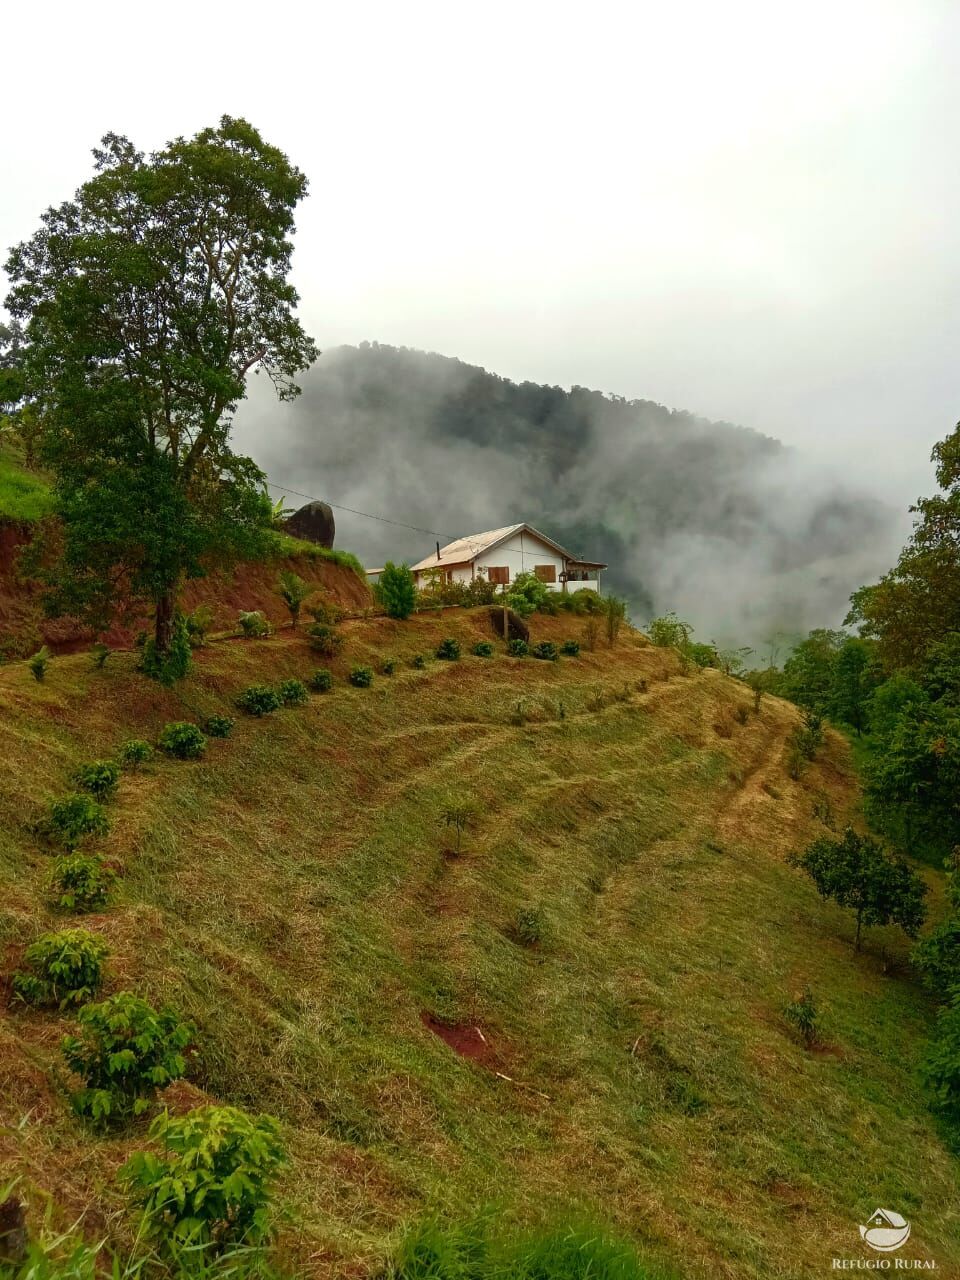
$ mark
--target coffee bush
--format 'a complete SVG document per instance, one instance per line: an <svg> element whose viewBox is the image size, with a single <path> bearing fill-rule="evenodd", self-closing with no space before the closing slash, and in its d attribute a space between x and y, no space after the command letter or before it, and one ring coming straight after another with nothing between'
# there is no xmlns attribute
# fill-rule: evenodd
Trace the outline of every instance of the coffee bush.
<svg viewBox="0 0 960 1280"><path fill-rule="evenodd" d="M153 755L153 749L149 743L144 740L132 739L122 744L117 754L120 764L125 768L134 769L149 761Z"/></svg>
<svg viewBox="0 0 960 1280"><path fill-rule="evenodd" d="M116 880L116 873L99 856L74 853L58 857L55 862L51 882L55 903L61 909L79 913L100 910L106 905Z"/></svg>
<svg viewBox="0 0 960 1280"><path fill-rule="evenodd" d="M77 1113L99 1123L117 1123L148 1111L158 1090L185 1075L186 1061L183 1052L192 1039L194 1029L169 1008L155 1010L149 1003L129 992L122 992L100 1003L88 1005L79 1011L79 1035L65 1037L60 1048L69 1068L83 1080L83 1087L72 1094L71 1100Z"/></svg>
<svg viewBox="0 0 960 1280"><path fill-rule="evenodd" d="M235 720L231 717L221 714L212 714L203 720L203 731L208 737L222 739L229 737L235 725Z"/></svg>
<svg viewBox="0 0 960 1280"><path fill-rule="evenodd" d="M119 765L112 761L95 761L82 765L74 772L73 779L78 791L87 792L97 800L104 801L110 798L116 790L120 773Z"/></svg>
<svg viewBox="0 0 960 1280"><path fill-rule="evenodd" d="M62 1009L83 1003L97 993L103 981L103 965L108 953L106 943L97 935L83 929L74 929L43 935L27 947L23 956L24 967L13 975L12 986L16 996L30 1005L57 1005Z"/></svg>
<svg viewBox="0 0 960 1280"><path fill-rule="evenodd" d="M304 705L308 700L308 691L305 684L300 679L290 678L281 682L277 687L277 694L282 706Z"/></svg>
<svg viewBox="0 0 960 1280"><path fill-rule="evenodd" d="M278 694L274 689L268 686L256 684L250 686L241 693L237 699L237 707L247 714L257 717L262 717L277 710L281 704Z"/></svg>
<svg viewBox="0 0 960 1280"><path fill-rule="evenodd" d="M67 849L73 850L88 837L105 837L109 831L109 821L102 805L89 794L77 793L51 804L45 827L52 839Z"/></svg>
<svg viewBox="0 0 960 1280"><path fill-rule="evenodd" d="M319 668L314 673L310 681L310 685L313 690L318 693L324 693L328 692L332 689L333 679L330 671L325 668Z"/></svg>
<svg viewBox="0 0 960 1280"><path fill-rule="evenodd" d="M150 1138L162 1151L136 1151L119 1173L142 1208L146 1232L166 1248L187 1242L219 1251L232 1244L259 1244L270 1238L271 1185L286 1160L277 1122L267 1115L254 1117L232 1106L203 1106L183 1115L159 1114L150 1126Z"/></svg>
<svg viewBox="0 0 960 1280"><path fill-rule="evenodd" d="M193 760L201 758L206 748L206 738L197 725L189 722L171 722L164 727L158 739L158 746L166 753L180 760Z"/></svg>

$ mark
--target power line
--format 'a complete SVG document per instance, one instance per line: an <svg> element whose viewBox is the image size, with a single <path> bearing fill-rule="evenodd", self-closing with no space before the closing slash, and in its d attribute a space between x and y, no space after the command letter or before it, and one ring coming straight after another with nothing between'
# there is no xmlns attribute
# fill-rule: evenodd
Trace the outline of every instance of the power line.
<svg viewBox="0 0 960 1280"><path fill-rule="evenodd" d="M445 539L451 541L465 541L468 547L477 554L485 548L469 540L469 535L455 534L422 527L398 521L373 513L365 512L326 500L273 482L269 482L273 488L311 501L324 503L331 508L376 521ZM497 549L503 554L520 556L522 561L524 557L530 558L534 553L521 548L502 547Z"/></svg>

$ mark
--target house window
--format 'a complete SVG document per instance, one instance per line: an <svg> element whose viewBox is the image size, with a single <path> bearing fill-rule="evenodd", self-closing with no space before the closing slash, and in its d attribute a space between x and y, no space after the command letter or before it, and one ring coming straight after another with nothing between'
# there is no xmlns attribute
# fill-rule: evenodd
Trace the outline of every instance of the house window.
<svg viewBox="0 0 960 1280"><path fill-rule="evenodd" d="M489 581L494 584L505 585L509 585L509 567L505 566L489 566L487 571Z"/></svg>
<svg viewBox="0 0 960 1280"><path fill-rule="evenodd" d="M552 564L535 565L534 571L536 578L542 582L552 584L556 583L556 566Z"/></svg>

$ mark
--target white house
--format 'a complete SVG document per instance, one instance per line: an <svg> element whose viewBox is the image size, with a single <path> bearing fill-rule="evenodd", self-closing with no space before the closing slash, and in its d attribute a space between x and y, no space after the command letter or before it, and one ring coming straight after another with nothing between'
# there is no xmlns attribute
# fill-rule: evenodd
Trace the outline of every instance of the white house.
<svg viewBox="0 0 960 1280"><path fill-rule="evenodd" d="M532 572L551 589L563 591L587 588L599 591L601 571L608 566L576 556L529 524L520 523L458 539L442 547L438 544L434 554L411 566L419 588L425 588L439 576L448 581L470 582L479 576L503 587L508 587L520 572Z"/></svg>

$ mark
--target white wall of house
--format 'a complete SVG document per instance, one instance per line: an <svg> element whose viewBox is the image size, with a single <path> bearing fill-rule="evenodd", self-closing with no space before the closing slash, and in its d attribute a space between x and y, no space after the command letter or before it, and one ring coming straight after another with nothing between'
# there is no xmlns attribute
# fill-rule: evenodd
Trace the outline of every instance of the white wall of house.
<svg viewBox="0 0 960 1280"><path fill-rule="evenodd" d="M503 543L481 553L474 562L474 568L477 574L487 577L489 566L508 568L510 583L522 572L534 572L539 565L553 566L555 581L547 586L554 590L562 590L561 574L564 570L564 558L555 550L528 531L521 531Z"/></svg>
<svg viewBox="0 0 960 1280"><path fill-rule="evenodd" d="M479 554L472 564L439 568L441 572L448 574L450 581L468 583L475 577L488 578L490 567L507 569L509 575L508 583L512 583L520 572L535 572L539 566L551 566L554 573L554 581L545 583L550 590L561 591L565 588L560 576L564 573L566 561L560 553L528 531L522 531L500 544ZM598 580L594 579L568 582L567 590L572 591L583 588L598 590ZM428 569L416 571L417 586L428 587L433 573Z"/></svg>

